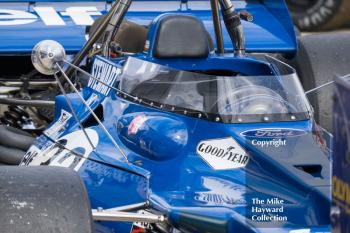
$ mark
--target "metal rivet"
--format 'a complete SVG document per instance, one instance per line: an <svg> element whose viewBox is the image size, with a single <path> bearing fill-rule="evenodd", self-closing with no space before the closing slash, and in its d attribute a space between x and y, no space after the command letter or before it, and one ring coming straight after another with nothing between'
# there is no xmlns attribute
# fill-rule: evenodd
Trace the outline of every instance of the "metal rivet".
<svg viewBox="0 0 350 233"><path fill-rule="evenodd" d="M139 99L139 103L142 103L142 99Z"/></svg>
<svg viewBox="0 0 350 233"><path fill-rule="evenodd" d="M269 121L269 117L264 117L264 119L263 117L264 121Z"/></svg>
<svg viewBox="0 0 350 233"><path fill-rule="evenodd" d="M163 107L163 105L160 105L161 110Z"/></svg>
<svg viewBox="0 0 350 233"><path fill-rule="evenodd" d="M201 118L202 116L202 114L200 112L198 115L198 118Z"/></svg>
<svg viewBox="0 0 350 233"><path fill-rule="evenodd" d="M185 116L187 113L187 111L185 109L184 112Z"/></svg>
<svg viewBox="0 0 350 233"><path fill-rule="evenodd" d="M243 121L242 118L238 118L238 122L242 122Z"/></svg>
<svg viewBox="0 0 350 233"><path fill-rule="evenodd" d="M291 117L292 120L296 120L296 118L294 115L292 116Z"/></svg>
<svg viewBox="0 0 350 233"><path fill-rule="evenodd" d="M151 101L150 106L153 106L153 102L152 103Z"/></svg>
<svg viewBox="0 0 350 233"><path fill-rule="evenodd" d="M173 107L172 106L171 111L174 111L175 109L175 107Z"/></svg>
<svg viewBox="0 0 350 233"><path fill-rule="evenodd" d="M217 121L220 121L220 119L221 118L217 117L216 116L215 121L219 122Z"/></svg>

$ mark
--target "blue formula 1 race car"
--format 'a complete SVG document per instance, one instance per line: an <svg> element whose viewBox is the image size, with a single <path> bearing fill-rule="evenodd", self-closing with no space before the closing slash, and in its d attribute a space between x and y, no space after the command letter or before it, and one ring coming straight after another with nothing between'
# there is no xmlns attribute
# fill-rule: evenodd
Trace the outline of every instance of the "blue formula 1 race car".
<svg viewBox="0 0 350 233"><path fill-rule="evenodd" d="M124 31L124 43L134 48L141 44L140 51L124 51L115 40L131 1L123 0L114 3L108 14L99 21L88 41L72 62L66 60L64 48L56 42L48 40L36 44L32 54L33 63L39 72L54 76L62 93L55 100L55 120L34 142L23 159L20 167L0 167L0 210L1 228L3 232L234 232L286 232L293 233L330 232L330 173L331 145L327 139L325 131L314 122L313 113L295 70L275 57L263 53L263 47L256 47L260 54L253 53L245 45L251 45L252 40L245 41L245 27L254 17L270 16L270 27L282 25L272 16L278 12L287 12L284 3L255 3L255 12L244 11L238 13L229 0L211 1L217 49L213 48L212 39L200 17L189 13L165 13L156 17L148 27L132 23ZM232 42L233 52L225 52L219 10L220 3L224 25ZM288 41L286 36L282 47L295 44L295 38ZM143 32L147 33L146 39L138 35ZM79 67L84 58L87 66Z"/></svg>

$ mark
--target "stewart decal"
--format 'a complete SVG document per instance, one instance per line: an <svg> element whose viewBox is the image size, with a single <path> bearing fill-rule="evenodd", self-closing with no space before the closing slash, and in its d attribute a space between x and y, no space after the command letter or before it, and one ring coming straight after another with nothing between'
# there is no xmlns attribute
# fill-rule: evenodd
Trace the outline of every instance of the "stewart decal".
<svg viewBox="0 0 350 233"><path fill-rule="evenodd" d="M202 141L197 145L197 152L212 168L216 170L235 169L239 168L244 167L248 164L249 160L249 156L244 150L233 138L229 137L230 138L208 140Z"/></svg>
<svg viewBox="0 0 350 233"><path fill-rule="evenodd" d="M97 79L90 78L88 83L88 87L106 96L108 95L111 88L106 85L112 86L121 72L121 69L120 69L113 64L109 62L103 60L96 57L96 58L93 64L92 71L92 76L96 78Z"/></svg>

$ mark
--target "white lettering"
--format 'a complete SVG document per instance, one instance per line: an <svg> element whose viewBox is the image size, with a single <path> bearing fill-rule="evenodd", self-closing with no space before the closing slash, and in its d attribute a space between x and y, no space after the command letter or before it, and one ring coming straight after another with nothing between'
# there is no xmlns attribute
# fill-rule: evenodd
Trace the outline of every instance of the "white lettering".
<svg viewBox="0 0 350 233"><path fill-rule="evenodd" d="M75 24L78 25L91 25L94 21L94 19L90 16L97 16L102 15L101 12L98 11L96 7L68 7L65 12L60 13L64 16L70 16Z"/></svg>
<svg viewBox="0 0 350 233"><path fill-rule="evenodd" d="M34 9L39 16L45 24L46 25L50 26L54 25L56 26L65 25L65 23L64 21L56 11L54 8L50 7L34 7Z"/></svg>
<svg viewBox="0 0 350 233"><path fill-rule="evenodd" d="M76 25L80 25L84 26L91 25L94 21L93 16L99 16L103 14L95 7L78 7L69 7L64 11L59 13L52 7L35 7L33 8L36 14L24 11L5 9L0 9L0 26L29 24L41 19L45 25L50 26L62 26L66 25L65 21L63 20L62 16L69 16Z"/></svg>
<svg viewBox="0 0 350 233"><path fill-rule="evenodd" d="M266 147L270 147L272 146L276 148L282 146L286 146L286 140L278 139L266 140L262 140L264 141L254 139L253 141L252 139L252 144L255 146L259 146L263 148Z"/></svg>
<svg viewBox="0 0 350 233"><path fill-rule="evenodd" d="M89 87L102 94L106 96L107 96L111 88L106 85L112 86L121 72L121 70L113 65L98 59L97 58L94 62L92 70L92 76L96 78L97 79L92 79L91 77L89 80L88 87Z"/></svg>
<svg viewBox="0 0 350 233"><path fill-rule="evenodd" d="M23 11L14 10L0 9L0 26L5 25L3 26L15 25L19 25L32 23L36 21L37 19L38 18L34 15L30 13Z"/></svg>

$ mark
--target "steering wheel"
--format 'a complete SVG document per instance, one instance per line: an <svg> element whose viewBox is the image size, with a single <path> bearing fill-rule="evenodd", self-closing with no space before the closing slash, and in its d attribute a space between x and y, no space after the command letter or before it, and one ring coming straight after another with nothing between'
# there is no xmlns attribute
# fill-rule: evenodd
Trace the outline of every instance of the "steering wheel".
<svg viewBox="0 0 350 233"><path fill-rule="evenodd" d="M261 86L253 85L249 85L238 88L231 93L227 95L218 98L214 105L212 105L211 112L216 106L221 114L226 115L241 114L239 115L248 114L271 114L276 113L283 114L287 114L294 111L296 112L296 108L286 101L276 92L271 89Z"/></svg>

